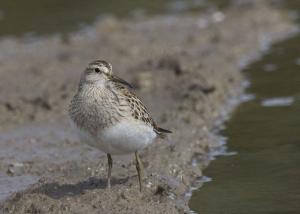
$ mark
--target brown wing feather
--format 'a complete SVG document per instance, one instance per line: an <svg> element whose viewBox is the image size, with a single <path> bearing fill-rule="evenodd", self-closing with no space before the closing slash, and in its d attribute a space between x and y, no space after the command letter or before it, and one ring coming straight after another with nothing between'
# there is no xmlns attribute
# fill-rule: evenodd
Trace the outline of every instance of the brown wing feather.
<svg viewBox="0 0 300 214"><path fill-rule="evenodd" d="M128 102L130 109L131 114L133 118L143 121L146 124L152 127L153 127L154 131L161 137L165 137L165 133L172 133L171 131L158 127L155 122L151 117L148 112L147 109L138 97L131 91L126 87L120 84L115 84L115 87L119 90L123 92L121 93L124 97L124 99Z"/></svg>

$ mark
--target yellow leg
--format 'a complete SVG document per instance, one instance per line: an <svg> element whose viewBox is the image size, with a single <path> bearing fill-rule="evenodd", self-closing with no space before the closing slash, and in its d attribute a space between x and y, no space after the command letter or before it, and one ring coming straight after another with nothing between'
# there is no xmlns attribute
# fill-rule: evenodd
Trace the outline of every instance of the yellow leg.
<svg viewBox="0 0 300 214"><path fill-rule="evenodd" d="M107 154L108 164L108 173L107 184L107 188L110 189L111 189L111 173L113 162L112 158L110 154Z"/></svg>
<svg viewBox="0 0 300 214"><path fill-rule="evenodd" d="M136 163L136 167L138 175L139 184L140 190L141 193L143 189L143 182L142 184L143 174L143 166L138 154L137 150L135 153Z"/></svg>

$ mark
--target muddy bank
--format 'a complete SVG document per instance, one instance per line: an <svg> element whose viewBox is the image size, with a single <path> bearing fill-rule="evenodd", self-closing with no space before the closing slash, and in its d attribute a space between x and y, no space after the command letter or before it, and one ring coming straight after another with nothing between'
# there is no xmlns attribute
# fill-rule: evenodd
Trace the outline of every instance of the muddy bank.
<svg viewBox="0 0 300 214"><path fill-rule="evenodd" d="M253 59L258 53L267 49L271 41L281 39L295 29L285 14L262 4L255 4L228 9L225 13L218 12L180 16L160 16L138 21L121 21L110 17L96 23L92 27L63 38L56 36L39 39L6 39L1 41L0 64L0 141L0 169L1 189L2 209L4 213L173 213L180 213L188 210L186 193L194 181L202 175L201 170L207 163L205 157L210 148L218 145L218 139L214 137L211 132L217 121L222 119L230 109L227 100L238 97L242 90L241 84L244 79L239 70L248 60ZM114 157L113 182L112 192L106 191L106 157L100 152L81 143L70 128L66 113L67 106L76 89L80 73L88 62L97 58L104 58L112 63L114 72L135 85L137 93L143 100L158 123L174 132L166 141L159 141L140 153L147 175L144 181L147 187L144 193L139 193L133 157L129 156Z"/></svg>

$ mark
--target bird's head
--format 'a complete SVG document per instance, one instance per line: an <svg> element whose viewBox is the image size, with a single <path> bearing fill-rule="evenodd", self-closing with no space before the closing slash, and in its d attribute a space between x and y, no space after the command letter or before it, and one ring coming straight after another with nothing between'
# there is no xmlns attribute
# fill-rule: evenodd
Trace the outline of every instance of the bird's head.
<svg viewBox="0 0 300 214"><path fill-rule="evenodd" d="M110 81L128 86L128 87L132 87L129 83L122 79L112 74L112 68L111 64L104 60L95 60L88 64L88 65L83 74L81 78L81 84L85 83L98 85L99 86L104 86Z"/></svg>

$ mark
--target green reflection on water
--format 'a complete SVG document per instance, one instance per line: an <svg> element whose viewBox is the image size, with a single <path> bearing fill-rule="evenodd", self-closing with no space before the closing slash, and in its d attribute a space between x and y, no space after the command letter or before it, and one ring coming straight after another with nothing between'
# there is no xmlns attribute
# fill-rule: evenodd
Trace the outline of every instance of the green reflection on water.
<svg viewBox="0 0 300 214"><path fill-rule="evenodd" d="M115 0L106 1L102 0L90 0L86 1L78 0L29 0L25 1L7 0L1 0L0 9L4 13L3 18L0 22L1 26L0 35L8 35L6 34L19 35L28 32L35 32L43 34L53 32L67 32L78 28L79 23L85 24L94 21L95 18L100 15L113 13L118 15L123 16L138 8L146 8L150 12L159 12L163 7L161 6L167 2L167 0L154 0L150 1L142 0L121 1Z"/></svg>
<svg viewBox="0 0 300 214"><path fill-rule="evenodd" d="M300 35L274 46L271 50L263 59L249 66L245 71L253 84L247 91L256 95L256 99L242 104L227 123L226 130L221 134L229 138L228 146L231 151L237 151L238 155L216 158L204 173L212 178L212 182L206 184L193 194L190 204L191 208L200 213L219 214L247 214L260 213L285 214L300 213L300 115ZM283 106L263 107L260 102L266 98L281 97L288 97L296 99L291 106Z"/></svg>
<svg viewBox="0 0 300 214"><path fill-rule="evenodd" d="M33 32L38 34L61 33L69 32L78 29L80 25L90 24L98 17L102 15L113 14L122 17L128 16L131 13L136 10L142 9L148 14L154 14L168 12L171 7L171 3L179 2L179 5L188 4L185 6L191 6L191 10L204 8L210 5L224 7L229 0L222 1L218 0L212 0L206 1L198 0L198 2L205 2L202 4L197 4L197 0L132 0L128 1L112 0L108 1L100 0L89 0L85 1L79 0L30 0L24 1L18 0L1 0L0 7L0 36L7 35L23 35L24 33Z"/></svg>

